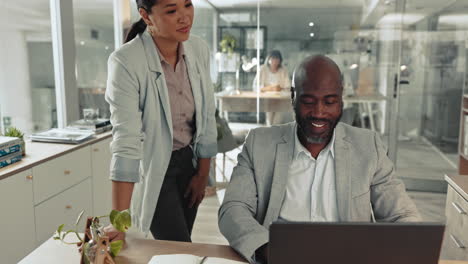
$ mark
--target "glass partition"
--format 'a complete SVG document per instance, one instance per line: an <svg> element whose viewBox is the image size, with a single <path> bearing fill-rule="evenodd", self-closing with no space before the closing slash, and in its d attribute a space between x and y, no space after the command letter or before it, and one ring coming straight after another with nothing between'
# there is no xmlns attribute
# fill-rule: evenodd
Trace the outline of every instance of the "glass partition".
<svg viewBox="0 0 468 264"><path fill-rule="evenodd" d="M398 131L394 136L397 149L397 170L405 182L408 188L413 189L446 192L447 185L444 179L444 174L456 174L458 162L458 145L463 153L463 147L459 139L460 124L464 124L460 117L464 89L466 89L466 74L468 27L467 21L468 13L468 4L463 0L447 2L410 0L406 2L404 20L402 49L401 78L399 96Z"/></svg>
<svg viewBox="0 0 468 264"><path fill-rule="evenodd" d="M57 127L57 112L56 108L53 53L51 37L51 24L49 4L49 0L32 1L3 1L0 13L0 23L2 27L2 38L0 38L0 134L8 127L16 127L28 135L36 131Z"/></svg>
<svg viewBox="0 0 468 264"><path fill-rule="evenodd" d="M80 118L84 118L84 113L93 118L109 118L110 114L108 105L105 101L104 96L107 78L107 59L114 49L114 31L113 4L113 0L98 1L90 1L74 0L73 5L76 54L76 79L79 98Z"/></svg>

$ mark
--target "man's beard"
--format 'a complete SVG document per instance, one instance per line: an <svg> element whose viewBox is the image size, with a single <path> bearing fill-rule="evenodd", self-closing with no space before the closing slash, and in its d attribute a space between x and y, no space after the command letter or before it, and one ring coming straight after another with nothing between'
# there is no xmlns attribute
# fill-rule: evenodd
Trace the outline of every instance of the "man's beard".
<svg viewBox="0 0 468 264"><path fill-rule="evenodd" d="M333 132L335 128L342 116L343 111L341 109L339 117L335 120L327 119L314 118L313 116L301 117L298 113L298 111L295 111L295 115L298 126L298 131L300 135L304 136L308 143L313 144L321 144L329 142L329 141L333 135ZM312 128L313 127L312 122L326 122L329 129L320 134L312 134Z"/></svg>

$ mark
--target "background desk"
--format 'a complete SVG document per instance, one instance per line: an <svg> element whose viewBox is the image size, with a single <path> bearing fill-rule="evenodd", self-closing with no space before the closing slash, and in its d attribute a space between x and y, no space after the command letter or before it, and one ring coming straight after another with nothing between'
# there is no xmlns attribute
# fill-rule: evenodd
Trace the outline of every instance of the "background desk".
<svg viewBox="0 0 468 264"><path fill-rule="evenodd" d="M255 92L244 91L238 94L232 94L223 92L215 94L218 102L218 109L225 119L228 120L227 112L257 112L257 93ZM263 93L259 93L259 112L289 112L293 111L290 94L282 92L267 92ZM358 104L361 120L361 124L365 124L364 120L364 116L369 117L370 129L376 132L376 122L374 116L376 112L373 108L373 104L384 102L387 98L382 95L369 95L367 96L358 96L344 97L343 102L351 104Z"/></svg>
<svg viewBox="0 0 468 264"><path fill-rule="evenodd" d="M127 246L116 259L116 264L147 264L153 255L166 254L191 254L201 256L206 256L224 258L239 261L244 261L241 257L228 246L192 243L161 241L128 237L127 240ZM51 264L74 263L79 263L79 255L76 247L64 244L51 238L45 242L38 248L18 263L21 264L46 263ZM438 264L468 264L468 261L451 261L441 260Z"/></svg>

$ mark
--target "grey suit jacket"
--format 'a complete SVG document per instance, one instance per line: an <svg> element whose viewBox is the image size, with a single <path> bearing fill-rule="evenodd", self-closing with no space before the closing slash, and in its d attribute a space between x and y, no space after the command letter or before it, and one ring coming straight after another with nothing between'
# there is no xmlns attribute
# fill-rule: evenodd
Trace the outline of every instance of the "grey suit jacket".
<svg viewBox="0 0 468 264"><path fill-rule="evenodd" d="M238 163L233 172L230 183L226 191L224 200L219 211L219 226L222 233L227 239L232 247L250 262L255 263L253 256L256 250L268 241L270 224L278 218L285 193L289 167L293 157L295 129L293 123L266 128L258 128L251 131L248 136L242 151L238 157ZM385 147L378 134L369 130L353 127L340 122L335 129L335 171L339 220L343 222L352 221L371 221L371 211L373 210L376 220L389 222L404 221L420 221L420 216L414 204L405 191L405 187L401 181L395 178L393 164L387 156Z"/></svg>

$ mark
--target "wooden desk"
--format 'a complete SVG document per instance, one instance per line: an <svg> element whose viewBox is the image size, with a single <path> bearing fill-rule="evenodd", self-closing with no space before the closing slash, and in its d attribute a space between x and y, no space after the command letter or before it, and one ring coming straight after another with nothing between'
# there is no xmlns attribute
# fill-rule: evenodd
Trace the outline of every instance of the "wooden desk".
<svg viewBox="0 0 468 264"><path fill-rule="evenodd" d="M116 259L116 264L147 264L152 256L160 254L191 254L201 256L207 256L223 258L239 261L244 261L241 257L228 246L177 242L151 240L127 237L127 246ZM27 264L46 263L51 264L74 263L79 263L79 254L76 247L64 244L51 238L45 242L38 248L23 259L19 264ZM468 261L455 261L441 260L438 264L468 264Z"/></svg>
<svg viewBox="0 0 468 264"><path fill-rule="evenodd" d="M237 94L233 93L233 94L223 92L221 93L217 93L216 96L218 103L219 111L224 113L229 112L257 112L257 93L255 92L244 91ZM273 92L263 92L259 94L259 98L260 112L291 112L292 110L291 98L289 93Z"/></svg>
<svg viewBox="0 0 468 264"><path fill-rule="evenodd" d="M240 94L223 92L215 94L218 101L218 108L221 114L222 112L225 118L228 122L228 117L227 112L257 112L257 95L259 95L259 112L289 112L293 111L291 100L290 93L278 92L262 92L258 94L255 92L243 91L239 93ZM366 114L369 118L370 126L371 130L376 131L376 126L374 118L374 112L372 108L372 104L380 103L388 99L382 95L369 95L367 96L357 96L343 97L343 102L351 104L358 104L361 118L361 123L364 124L364 121L362 113Z"/></svg>
<svg viewBox="0 0 468 264"><path fill-rule="evenodd" d="M161 241L150 239L133 238L135 237L128 237L126 246L115 260L117 264L147 264L154 255L171 254L191 254L201 256L206 256L224 258L239 261L246 261L233 250L229 246L179 242L165 241ZM19 264L27 264L46 263L51 264L74 263L79 263L80 257L76 246L70 245L66 245L51 238L19 262Z"/></svg>

